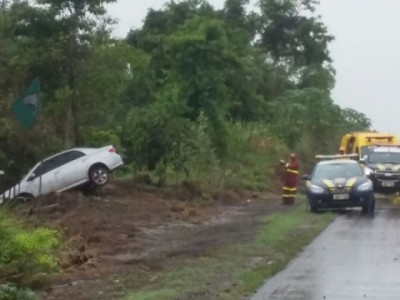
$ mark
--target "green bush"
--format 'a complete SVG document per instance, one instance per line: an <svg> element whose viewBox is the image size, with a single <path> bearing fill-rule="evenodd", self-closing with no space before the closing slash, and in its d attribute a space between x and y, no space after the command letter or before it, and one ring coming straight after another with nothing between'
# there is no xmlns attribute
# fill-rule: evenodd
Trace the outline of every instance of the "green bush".
<svg viewBox="0 0 400 300"><path fill-rule="evenodd" d="M193 122L188 126L187 131L181 134L181 138L173 144L173 150L166 158L166 173L168 178L174 182L179 182L183 180L188 181L205 182L210 181L215 183L219 176L220 166L220 161L216 154L216 150L213 145L210 134L212 130L209 122L205 115L201 113L196 122Z"/></svg>
<svg viewBox="0 0 400 300"><path fill-rule="evenodd" d="M277 137L268 125L261 123L226 123L225 152L220 156L213 141L213 129L205 114L201 113L195 122L186 123L185 129L174 133L180 136L170 141L168 150L161 155L155 168L148 172L154 181L166 184L179 184L183 182L190 182L213 187L218 189L231 188L239 188L251 190L266 190L271 186L270 178L276 178L276 169L280 158L288 157L289 151L283 142ZM135 171L144 169L135 167Z"/></svg>
<svg viewBox="0 0 400 300"><path fill-rule="evenodd" d="M20 282L32 280L36 275L53 271L57 269L57 263L53 252L59 244L59 233L54 230L43 228L39 228L32 230L26 230L13 219L8 216L4 213L0 212L0 279L7 279L12 278Z"/></svg>
<svg viewBox="0 0 400 300"><path fill-rule="evenodd" d="M144 168L154 171L158 165L163 163L168 155L172 153L175 144L181 137L183 133L187 131L190 121L181 116L187 111L185 105L179 101L175 89L171 88L171 91L166 92L160 96L162 100L151 104L144 108L132 109L128 114L127 120L121 138L123 145L126 150L126 164L134 163L139 169Z"/></svg>
<svg viewBox="0 0 400 300"><path fill-rule="evenodd" d="M202 184L210 184L217 188L242 188L250 190L265 190L269 188L271 178L276 178L276 167L280 158L284 158L290 153L282 141L275 137L269 126L261 123L226 123L227 132L225 137L226 149L224 155L218 156L210 135L211 127L206 117L202 113L197 121L192 123L187 131L175 145L174 151L165 160L165 164L160 167L160 174L164 172L171 183L179 183L183 181L196 182Z"/></svg>
<svg viewBox="0 0 400 300"><path fill-rule="evenodd" d="M284 158L288 154L288 150L282 141L277 138L268 125L261 123L235 123L228 126L228 139L227 137L228 149L227 154L223 161L224 179L225 185L232 188L237 187L252 190L266 190L270 184L269 180L275 177L275 167L280 158Z"/></svg>
<svg viewBox="0 0 400 300"><path fill-rule="evenodd" d="M39 298L36 294L36 293L29 289L24 288L20 288L16 285L12 283L6 283L0 285L0 299L5 300L39 300Z"/></svg>
<svg viewBox="0 0 400 300"><path fill-rule="evenodd" d="M120 139L118 135L118 133L113 130L101 130L93 128L87 132L85 137L86 143L84 144L90 147L103 147L111 144L112 145L118 149L122 148L121 147L121 144Z"/></svg>

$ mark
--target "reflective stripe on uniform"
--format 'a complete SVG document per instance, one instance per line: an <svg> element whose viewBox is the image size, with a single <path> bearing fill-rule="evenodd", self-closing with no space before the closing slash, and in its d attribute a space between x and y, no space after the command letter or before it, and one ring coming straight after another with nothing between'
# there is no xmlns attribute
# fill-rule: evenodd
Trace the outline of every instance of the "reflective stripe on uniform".
<svg viewBox="0 0 400 300"><path fill-rule="evenodd" d="M296 191L297 190L296 186L295 188L289 187L283 187L283 190L286 191Z"/></svg>
<svg viewBox="0 0 400 300"><path fill-rule="evenodd" d="M295 174L298 174L299 172L297 170L291 169L287 169L287 172Z"/></svg>

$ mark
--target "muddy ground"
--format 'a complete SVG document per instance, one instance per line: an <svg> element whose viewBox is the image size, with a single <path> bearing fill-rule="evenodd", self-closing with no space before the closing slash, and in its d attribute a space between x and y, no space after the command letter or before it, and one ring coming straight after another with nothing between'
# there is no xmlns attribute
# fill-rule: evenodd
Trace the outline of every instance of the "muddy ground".
<svg viewBox="0 0 400 300"><path fill-rule="evenodd" d="M239 242L250 238L257 227L257 217L271 213L281 209L280 200L272 194L248 194L231 191L213 194L209 200L202 199L201 192L191 187L150 188L138 187L127 181L115 181L93 195L85 196L78 192L70 192L59 195L51 195L23 207L19 213L40 225L47 225L60 229L66 238L66 248L60 260L61 274L41 287L45 299L65 300L70 299L113 299L121 297L127 290L141 287L130 285L114 278L138 274L144 270L162 270L171 259L198 257L211 250L232 242ZM139 278L134 284L141 284Z"/></svg>

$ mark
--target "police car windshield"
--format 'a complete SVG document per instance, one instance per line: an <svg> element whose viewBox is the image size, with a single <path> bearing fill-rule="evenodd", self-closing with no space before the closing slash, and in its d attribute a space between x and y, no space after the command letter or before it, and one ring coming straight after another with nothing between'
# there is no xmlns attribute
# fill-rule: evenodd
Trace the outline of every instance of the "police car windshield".
<svg viewBox="0 0 400 300"><path fill-rule="evenodd" d="M400 153L398 152L389 152L391 153L385 152L379 153L381 152L374 152L372 153L371 153L368 160L370 163L389 164L400 164Z"/></svg>
<svg viewBox="0 0 400 300"><path fill-rule="evenodd" d="M313 178L318 179L326 179L347 178L360 177L364 174L362 170L358 164L354 163L330 163L328 164L320 164L316 166L314 173Z"/></svg>

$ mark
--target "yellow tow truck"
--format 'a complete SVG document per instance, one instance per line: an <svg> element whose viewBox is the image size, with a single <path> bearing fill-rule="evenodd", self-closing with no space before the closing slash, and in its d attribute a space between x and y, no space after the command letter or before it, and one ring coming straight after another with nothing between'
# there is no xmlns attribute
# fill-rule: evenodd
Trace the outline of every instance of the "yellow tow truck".
<svg viewBox="0 0 400 300"><path fill-rule="evenodd" d="M380 144L390 145L391 144L395 145L400 143L399 137L394 134L382 133L374 131L358 131L356 132L351 132L346 134L342 137L340 145L340 149L344 150L344 153L349 154L357 154L357 159L363 158L368 155L372 146Z"/></svg>

